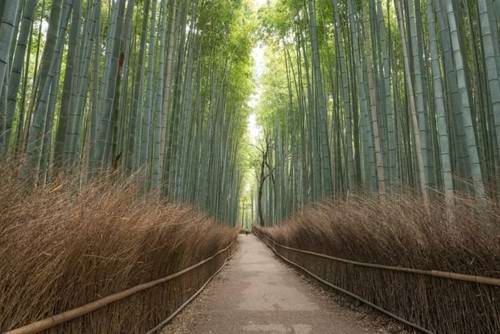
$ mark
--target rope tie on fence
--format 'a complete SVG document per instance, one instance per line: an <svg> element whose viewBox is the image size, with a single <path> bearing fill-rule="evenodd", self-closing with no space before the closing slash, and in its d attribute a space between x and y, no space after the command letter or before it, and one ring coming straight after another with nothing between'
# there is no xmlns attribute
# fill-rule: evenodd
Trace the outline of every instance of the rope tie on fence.
<svg viewBox="0 0 500 334"><path fill-rule="evenodd" d="M162 278L135 286L128 289L105 297L92 302L61 313L32 323L28 325L3 333L5 334L32 334L55 327L66 322L76 319L93 312L106 306L136 294L172 280L194 270L209 262L232 248L235 242L233 240L228 246L220 250L210 257L180 271ZM174 317L181 310L194 299L208 283L224 266L228 262L226 261L207 281L197 292L184 303L170 316L158 326L164 325Z"/></svg>

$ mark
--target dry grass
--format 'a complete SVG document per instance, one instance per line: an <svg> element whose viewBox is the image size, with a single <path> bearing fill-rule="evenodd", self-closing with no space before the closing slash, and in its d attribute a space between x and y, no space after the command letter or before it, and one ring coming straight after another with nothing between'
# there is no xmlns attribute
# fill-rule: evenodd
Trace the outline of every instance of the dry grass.
<svg viewBox="0 0 500 334"><path fill-rule="evenodd" d="M17 176L18 167L10 165L0 168L0 332L36 321L140 284L166 276L208 257L227 245L235 238L237 231L216 223L203 214L189 207L171 206L160 203L153 195L139 198L136 183L131 180L119 182L110 178L84 186L78 192L74 183L67 179L59 179L45 186L34 189ZM193 293L217 268L225 260L220 257L186 276L132 297L50 331L50 333L144 333L165 318Z"/></svg>
<svg viewBox="0 0 500 334"><path fill-rule="evenodd" d="M279 243L298 248L363 262L423 269L431 269L500 278L500 209L492 202L461 198L456 200L455 221L450 223L445 220L443 203L434 200L429 215L419 200L409 196L400 195L384 198L355 198L347 202L324 203L308 208L280 226L259 230ZM329 281L379 305L403 317L438 333L496 333L500 331L500 288L394 272L363 268L322 259L281 249L283 255L304 266Z"/></svg>

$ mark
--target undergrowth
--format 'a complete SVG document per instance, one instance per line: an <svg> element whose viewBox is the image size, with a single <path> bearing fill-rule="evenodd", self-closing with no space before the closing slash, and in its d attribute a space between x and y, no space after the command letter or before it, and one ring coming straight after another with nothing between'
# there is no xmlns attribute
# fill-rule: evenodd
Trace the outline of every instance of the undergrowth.
<svg viewBox="0 0 500 334"><path fill-rule="evenodd" d="M344 202L325 202L308 207L280 225L268 228L256 228L257 233L266 235L278 243L292 247L361 262L426 270L437 270L496 278L500 278L500 209L496 204L485 199L456 198L453 220L447 220L445 204L435 199L427 210L421 200L411 196L398 194L384 197L356 197ZM330 261L280 248L282 254L336 285L354 293L384 308L437 333L493 333L500 330L500 287L475 284L425 276L360 267Z"/></svg>
<svg viewBox="0 0 500 334"><path fill-rule="evenodd" d="M412 196L396 195L382 199L378 198L355 197L348 201L331 203L325 202L306 208L289 220L278 226L265 230L275 240L283 244L358 261L423 269L432 269L482 275L496 277L500 277L500 208L490 201L461 198L457 198L453 221L448 221L445 216L446 211L440 201L433 201L428 213L422 202Z"/></svg>
<svg viewBox="0 0 500 334"><path fill-rule="evenodd" d="M209 257L229 244L237 234L236 230L216 223L206 215L191 207L163 203L154 194L142 196L135 180L117 180L116 176L103 177L82 186L70 178L59 178L43 186L34 187L19 175L19 169L13 165L0 167L0 333L90 302L116 292L169 275ZM220 260L195 272L166 285L138 295L50 331L52 333L143 333L165 318L216 270Z"/></svg>

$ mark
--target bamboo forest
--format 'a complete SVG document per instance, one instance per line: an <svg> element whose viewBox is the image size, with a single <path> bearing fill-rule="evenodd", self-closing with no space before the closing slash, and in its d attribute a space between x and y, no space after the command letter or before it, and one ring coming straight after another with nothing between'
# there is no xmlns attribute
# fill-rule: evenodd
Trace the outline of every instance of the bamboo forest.
<svg viewBox="0 0 500 334"><path fill-rule="evenodd" d="M401 333L494 334L500 331L500 0L0 0L0 332L10 334L51 333L96 334L145 333L309 333L322 334Z"/></svg>

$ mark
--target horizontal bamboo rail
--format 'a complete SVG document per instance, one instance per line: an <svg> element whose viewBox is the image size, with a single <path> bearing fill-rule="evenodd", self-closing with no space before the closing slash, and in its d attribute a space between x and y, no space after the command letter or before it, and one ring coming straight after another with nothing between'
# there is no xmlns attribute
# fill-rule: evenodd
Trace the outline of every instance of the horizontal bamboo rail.
<svg viewBox="0 0 500 334"><path fill-rule="evenodd" d="M369 268L373 268L392 271L402 272L435 277L459 281L496 286L500 286L500 278L487 277L440 271L436 270L424 270L401 267L367 263L345 259L331 256L324 254L299 249L283 245L278 243L267 236L262 236L275 245L275 246L295 252L323 258L342 263Z"/></svg>
<svg viewBox="0 0 500 334"><path fill-rule="evenodd" d="M165 277L149 282L138 285L128 289L105 297L95 301L67 311L30 324L4 333L5 334L34 334L52 328L69 321L86 315L113 303L124 299L138 293L149 289L172 280L185 274L209 262L214 259L219 255L226 252L232 248L235 242L234 240L230 245L220 250L210 257L180 271ZM174 312L174 316L189 303L185 302L179 309ZM165 324L173 318L171 315L167 320L161 323ZM201 287L204 288L207 284L215 275L214 275ZM227 262L227 260L216 273L217 274ZM195 296L201 292L199 289L195 294ZM187 300L192 301L193 297Z"/></svg>

